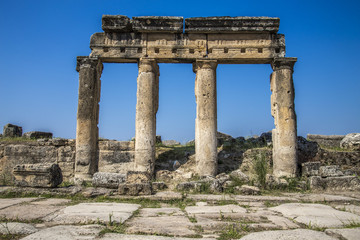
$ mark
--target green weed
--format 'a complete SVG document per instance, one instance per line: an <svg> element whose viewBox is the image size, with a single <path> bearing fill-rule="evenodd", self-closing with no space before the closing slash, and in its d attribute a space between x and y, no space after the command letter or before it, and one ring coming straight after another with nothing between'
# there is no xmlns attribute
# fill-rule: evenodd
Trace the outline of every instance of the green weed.
<svg viewBox="0 0 360 240"><path fill-rule="evenodd" d="M237 239L241 238L244 234L243 232L248 232L248 227L245 227L241 225L240 224L238 228L237 228L234 224L230 225L222 231L218 239L219 240L224 240Z"/></svg>
<svg viewBox="0 0 360 240"><path fill-rule="evenodd" d="M266 157L264 153L260 153L255 157L254 166L254 170L257 177L257 180L261 187L265 188L266 186L266 180L267 168L267 164Z"/></svg>

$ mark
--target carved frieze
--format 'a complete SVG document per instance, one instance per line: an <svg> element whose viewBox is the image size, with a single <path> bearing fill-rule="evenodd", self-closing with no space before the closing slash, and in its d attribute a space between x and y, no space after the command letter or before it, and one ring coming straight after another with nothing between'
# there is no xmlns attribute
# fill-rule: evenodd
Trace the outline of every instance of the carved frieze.
<svg viewBox="0 0 360 240"><path fill-rule="evenodd" d="M159 62L190 62L203 59L215 59L225 63L271 63L272 59L285 56L285 39L283 34L277 34L279 26L279 18L257 17L223 17L195 18L185 19L185 28L183 29L183 17L134 17L130 19L125 16L118 16L104 15L102 20L104 33L96 33L91 36L90 47L92 50L91 57L97 57L106 62L136 62L138 59L147 57L156 59Z"/></svg>

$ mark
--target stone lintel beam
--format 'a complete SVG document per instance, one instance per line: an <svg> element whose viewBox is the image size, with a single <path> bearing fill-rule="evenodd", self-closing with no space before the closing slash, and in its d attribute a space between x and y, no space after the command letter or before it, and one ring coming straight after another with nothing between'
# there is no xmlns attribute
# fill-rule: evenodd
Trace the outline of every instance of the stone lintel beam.
<svg viewBox="0 0 360 240"><path fill-rule="evenodd" d="M295 94L292 75L294 65L297 59L295 58L279 58L273 60L272 67L274 71L271 75L271 92L272 90L271 100L272 116L274 117L275 127L273 131L273 173L276 177L280 177L284 176L289 177L295 177L297 173L297 127L294 100Z"/></svg>
<svg viewBox="0 0 360 240"><path fill-rule="evenodd" d="M154 59L140 59L138 64L139 70L139 74L137 80L137 98L136 113L135 136L135 171L145 172L152 176L154 175L155 159L156 127L156 114L158 106L158 93L159 67Z"/></svg>
<svg viewBox="0 0 360 240"><path fill-rule="evenodd" d="M100 91L100 77L102 72L103 66L100 60L96 58L84 57L77 57L77 70L79 73L79 85L78 104L77 119L76 142L75 176L75 181L91 180L92 174L96 172L98 168L98 155L97 151L98 137L98 126L99 111Z"/></svg>
<svg viewBox="0 0 360 240"><path fill-rule="evenodd" d="M132 20L133 30L139 32L163 32L182 33L183 31L183 17L158 16L143 16L139 17L133 17Z"/></svg>
<svg viewBox="0 0 360 240"><path fill-rule="evenodd" d="M126 16L120 15L103 15L102 20L102 29L106 32L132 32L130 31L139 32L159 32L182 33L183 31L183 17L161 16L146 16L134 17L131 19Z"/></svg>
<svg viewBox="0 0 360 240"><path fill-rule="evenodd" d="M105 32L131 32L132 30L131 20L127 16L121 15L103 15L102 18L102 28L104 31Z"/></svg>
<svg viewBox="0 0 360 240"><path fill-rule="evenodd" d="M196 74L195 87L195 93L197 106L196 110L195 131L195 141L196 165L197 173L201 176L215 176L217 173L217 142L216 138L217 128L217 107L216 84L216 73L217 61L211 60L200 60L193 63L193 69Z"/></svg>
<svg viewBox="0 0 360 240"><path fill-rule="evenodd" d="M279 28L280 18L262 17L196 17L194 18L189 18L185 19L185 33L231 33L242 32L246 33L253 32L266 32L277 33Z"/></svg>

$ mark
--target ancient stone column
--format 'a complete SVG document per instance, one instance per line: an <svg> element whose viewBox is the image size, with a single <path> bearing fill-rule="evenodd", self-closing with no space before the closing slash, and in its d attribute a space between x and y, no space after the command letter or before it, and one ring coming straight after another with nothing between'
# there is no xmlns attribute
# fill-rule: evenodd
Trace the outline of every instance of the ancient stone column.
<svg viewBox="0 0 360 240"><path fill-rule="evenodd" d="M87 57L77 57L77 70L79 73L79 82L78 105L77 118L76 141L76 150L75 173L75 182L89 181L94 173L98 171L98 128L99 112L100 90L101 84L100 77L102 72L103 66L99 59Z"/></svg>
<svg viewBox="0 0 360 240"><path fill-rule="evenodd" d="M217 129L217 105L216 82L216 73L217 61L209 60L198 60L193 65L193 70L196 74L195 87L195 93L197 106L196 110L195 131L195 141L196 165L197 173L201 176L215 176L217 173L217 141L216 137Z"/></svg>
<svg viewBox="0 0 360 240"><path fill-rule="evenodd" d="M284 176L289 177L295 177L297 172L297 127L294 100L295 95L292 75L293 73L293 67L297 59L295 58L278 58L273 61L272 66L274 72L272 73L270 78L272 95L271 96L271 106L272 116L274 117L275 127L272 132L273 146L273 173L276 177L280 177Z"/></svg>
<svg viewBox="0 0 360 240"><path fill-rule="evenodd" d="M137 97L136 114L135 137L135 171L144 172L148 173L152 177L154 173L155 159L156 128L156 115L158 107L159 70L159 67L154 59L140 59L139 64L139 72L137 80Z"/></svg>

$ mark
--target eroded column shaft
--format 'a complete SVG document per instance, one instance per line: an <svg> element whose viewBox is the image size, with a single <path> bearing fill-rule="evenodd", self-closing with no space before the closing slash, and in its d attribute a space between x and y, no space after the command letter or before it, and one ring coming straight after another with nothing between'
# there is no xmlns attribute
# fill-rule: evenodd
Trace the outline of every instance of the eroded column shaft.
<svg viewBox="0 0 360 240"><path fill-rule="evenodd" d="M275 127L272 132L273 144L273 173L276 177L280 177L284 176L289 177L295 177L297 172L297 127L295 110L294 99L295 95L292 75L294 63L296 62L296 58L279 58L274 61L272 65L274 71L271 75L271 92L272 90L271 100L272 116L274 117Z"/></svg>
<svg viewBox="0 0 360 240"><path fill-rule="evenodd" d="M196 164L197 173L201 176L215 176L217 173L217 142L216 138L217 128L217 105L216 82L216 72L217 62L208 60L206 61L196 61L193 66L193 69L196 74L195 87L195 93L197 106L196 110L195 131L195 140Z"/></svg>
<svg viewBox="0 0 360 240"><path fill-rule="evenodd" d="M139 74L137 80L137 103L136 108L135 141L135 171L148 172L152 177L154 173L155 159L156 127L156 115L158 107L159 70L157 63L151 59L139 60Z"/></svg>
<svg viewBox="0 0 360 240"><path fill-rule="evenodd" d="M100 98L100 89L101 85L100 78L103 66L99 60L95 58L83 57L78 57L78 63L77 70L79 73L79 82L78 105L77 118L76 141L76 150L75 173L75 180L91 180L92 176L98 169L98 154L97 150L98 138L99 104Z"/></svg>

